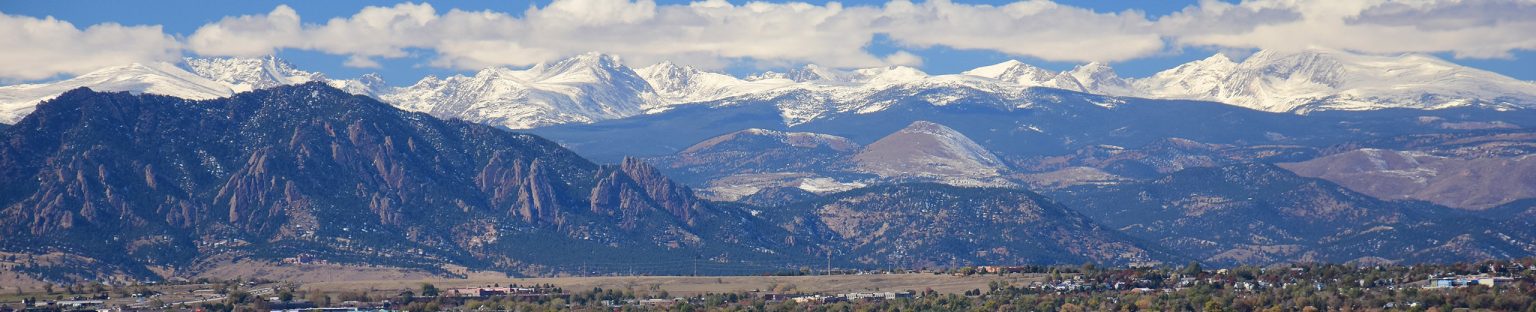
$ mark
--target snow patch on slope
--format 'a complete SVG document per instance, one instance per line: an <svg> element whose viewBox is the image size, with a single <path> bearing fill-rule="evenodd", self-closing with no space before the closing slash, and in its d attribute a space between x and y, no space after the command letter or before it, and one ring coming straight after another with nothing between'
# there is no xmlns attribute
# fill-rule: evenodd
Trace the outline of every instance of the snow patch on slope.
<svg viewBox="0 0 1536 312"><path fill-rule="evenodd" d="M443 118L452 118L519 129L567 123L588 123L637 115L647 110L659 109L666 105L652 89L650 84L633 71L622 65L616 57L594 53L588 53L553 63L542 63L525 70L496 67L483 69L471 76L458 75L443 79L429 76L416 84L382 96L380 98L406 110L425 112Z"/></svg>
<svg viewBox="0 0 1536 312"><path fill-rule="evenodd" d="M37 84L26 84L0 87L0 123L13 124L32 112L39 103L54 98L67 91L83 87L98 91L124 91L172 96L186 99L203 100L230 96L235 92L223 84L207 79L168 63L135 63L128 65L105 68L70 79L51 83Z"/></svg>
<svg viewBox="0 0 1536 312"><path fill-rule="evenodd" d="M1494 73L1455 64L1427 55L1376 56L1321 49L1311 49L1293 53L1260 51L1240 63L1234 63L1224 57L1217 56L1183 65L1135 82L1137 86L1152 97L1215 101L1263 111L1303 113L1325 110L1369 110L1391 108L1436 109L1477 105L1485 105L1500 108L1536 108L1536 85Z"/></svg>
<svg viewBox="0 0 1536 312"><path fill-rule="evenodd" d="M295 68L289 63L273 56L262 58L185 58L185 65L195 74L223 84L236 92L243 92L280 86L325 80L325 76L319 73L303 71Z"/></svg>

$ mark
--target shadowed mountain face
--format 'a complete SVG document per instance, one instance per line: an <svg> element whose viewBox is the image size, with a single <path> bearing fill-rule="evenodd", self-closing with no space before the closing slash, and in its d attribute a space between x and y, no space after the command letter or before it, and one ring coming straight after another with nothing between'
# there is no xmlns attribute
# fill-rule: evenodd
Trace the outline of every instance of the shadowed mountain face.
<svg viewBox="0 0 1536 312"><path fill-rule="evenodd" d="M1084 214L1136 237L1155 242L1171 251L1219 264L1283 262L1287 261L1364 262L1386 261L1400 262L1455 261L1526 256L1536 252L1530 245L1512 241L1506 238L1528 236L1529 230L1501 228L1495 222L1465 212L1421 202L1379 200L1323 180L1300 177L1276 166L1263 164L1242 164L1221 167L1188 169L1148 181L1111 186L1074 187L1053 193L1068 205L1080 209Z"/></svg>
<svg viewBox="0 0 1536 312"><path fill-rule="evenodd" d="M1150 264L1175 260L1173 256L1145 247L1139 242L1040 195L1027 191L997 188L970 188L936 184L917 183L868 187L830 195L814 200L768 211L786 229L835 242L830 251L839 257L859 263L878 265L884 263L916 267L994 263L1043 263L1064 264L1090 262L1114 264Z"/></svg>
<svg viewBox="0 0 1536 312"><path fill-rule="evenodd" d="M768 258L791 253L771 251L787 233L754 221L743 210L707 204L641 161L626 158L619 166L596 165L544 138L405 112L365 97L353 96L316 82L239 94L231 98L206 101L74 90L46 103L15 126L0 133L0 227L6 234L0 249L31 252L55 251L101 260L110 269L134 275L153 275L148 268L188 267L217 255L268 260L309 252L332 260L433 268L444 263L527 272L558 270L568 261L599 254L628 256L613 262L707 259L720 262Z"/></svg>
<svg viewBox="0 0 1536 312"><path fill-rule="evenodd" d="M824 134L778 131L759 129L746 129L711 138L697 143L676 154L654 158L665 169L671 169L675 178L692 183L734 175L785 172L813 172L826 174L849 170L851 166L846 160L859 150L861 146L845 138Z"/></svg>

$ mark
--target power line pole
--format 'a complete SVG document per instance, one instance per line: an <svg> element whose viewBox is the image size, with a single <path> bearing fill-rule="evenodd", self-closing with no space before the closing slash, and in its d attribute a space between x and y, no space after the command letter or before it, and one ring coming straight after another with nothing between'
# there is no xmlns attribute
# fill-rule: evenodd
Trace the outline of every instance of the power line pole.
<svg viewBox="0 0 1536 312"><path fill-rule="evenodd" d="M832 273L831 264L830 260L831 262L832 251L829 249L827 249L827 256L826 269L827 275L831 275Z"/></svg>

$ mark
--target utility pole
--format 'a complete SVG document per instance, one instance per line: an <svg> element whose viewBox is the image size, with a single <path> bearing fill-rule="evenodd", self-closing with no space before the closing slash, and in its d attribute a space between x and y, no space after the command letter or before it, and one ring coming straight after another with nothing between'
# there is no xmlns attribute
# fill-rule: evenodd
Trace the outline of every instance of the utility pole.
<svg viewBox="0 0 1536 312"><path fill-rule="evenodd" d="M831 249L827 249L827 258L826 269L827 275L831 275L832 274L831 263L831 259L832 253Z"/></svg>

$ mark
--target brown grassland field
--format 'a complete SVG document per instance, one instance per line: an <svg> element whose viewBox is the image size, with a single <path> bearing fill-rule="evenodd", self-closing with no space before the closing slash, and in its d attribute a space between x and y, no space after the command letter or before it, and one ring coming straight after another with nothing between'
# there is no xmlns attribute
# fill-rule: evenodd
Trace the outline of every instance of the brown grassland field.
<svg viewBox="0 0 1536 312"><path fill-rule="evenodd" d="M393 295L405 290L415 290L425 283L430 283L441 289L484 286L496 284L542 285L549 284L568 290L589 290L593 288L614 289L627 289L655 292L664 291L674 296L689 296L708 293L728 293L758 291L773 292L837 293L874 291L933 290L940 293L960 293L975 289L987 289L990 281L999 280L1018 285L1047 280L1048 274L1037 274L1002 276L990 275L957 276L921 273L897 274L794 276L611 276L589 277L513 278L487 276L471 276L465 279L443 278L340 281L303 283L299 290L326 292L363 292Z"/></svg>

